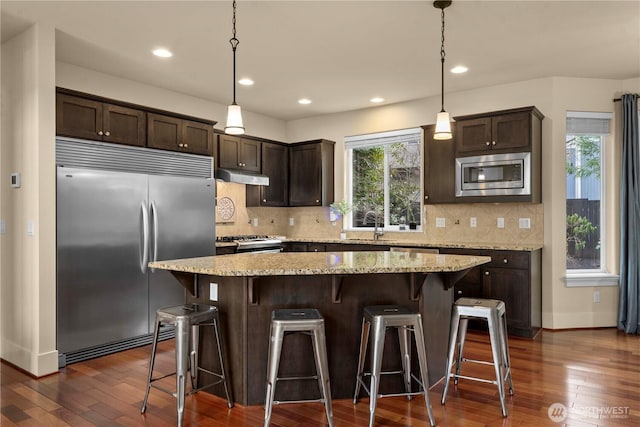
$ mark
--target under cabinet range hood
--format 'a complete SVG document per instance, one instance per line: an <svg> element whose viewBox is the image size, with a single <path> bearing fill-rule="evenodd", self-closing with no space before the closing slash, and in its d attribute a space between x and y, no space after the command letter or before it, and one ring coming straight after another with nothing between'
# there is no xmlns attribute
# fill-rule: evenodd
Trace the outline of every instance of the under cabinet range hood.
<svg viewBox="0 0 640 427"><path fill-rule="evenodd" d="M215 172L216 178L226 182L230 182L243 184L258 185L262 185L269 186L269 176L259 174L229 169L219 168Z"/></svg>

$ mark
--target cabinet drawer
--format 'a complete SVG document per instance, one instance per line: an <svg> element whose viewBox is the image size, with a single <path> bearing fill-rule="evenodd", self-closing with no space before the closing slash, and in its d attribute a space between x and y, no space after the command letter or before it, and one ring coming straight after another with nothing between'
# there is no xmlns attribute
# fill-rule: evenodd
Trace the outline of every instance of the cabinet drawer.
<svg viewBox="0 0 640 427"><path fill-rule="evenodd" d="M528 269L530 264L530 255L528 252L508 251L491 251L486 255L491 256L492 260L490 263L486 264L487 267L504 267L522 269Z"/></svg>

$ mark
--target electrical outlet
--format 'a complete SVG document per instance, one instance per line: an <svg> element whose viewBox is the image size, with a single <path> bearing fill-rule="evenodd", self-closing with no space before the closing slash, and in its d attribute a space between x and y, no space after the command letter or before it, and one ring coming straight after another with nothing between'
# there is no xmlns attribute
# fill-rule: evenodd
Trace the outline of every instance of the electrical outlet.
<svg viewBox="0 0 640 427"><path fill-rule="evenodd" d="M497 219L497 227L500 228L504 228L505 224L504 223L504 218L500 217L498 218Z"/></svg>
<svg viewBox="0 0 640 427"><path fill-rule="evenodd" d="M35 226L33 221L32 220L28 220L27 223L27 231L26 229L27 236L34 236L35 234Z"/></svg>
<svg viewBox="0 0 640 427"><path fill-rule="evenodd" d="M439 228L445 228L446 224L445 218L442 218L438 217L437 219L436 217L436 227Z"/></svg>
<svg viewBox="0 0 640 427"><path fill-rule="evenodd" d="M253 218L252 223L254 227L257 227L259 222L258 223L258 218L256 217L257 218Z"/></svg>
<svg viewBox="0 0 640 427"><path fill-rule="evenodd" d="M593 298L593 302L596 303L600 303L600 292L598 291L594 291Z"/></svg>
<svg viewBox="0 0 640 427"><path fill-rule="evenodd" d="M0 234L5 234L6 232L6 221L4 219L0 219Z"/></svg>
<svg viewBox="0 0 640 427"><path fill-rule="evenodd" d="M519 218L519 228L522 229L530 229L531 227L531 222L530 218Z"/></svg>
<svg viewBox="0 0 640 427"><path fill-rule="evenodd" d="M290 217L289 220L289 226L294 226L295 222L293 217Z"/></svg>
<svg viewBox="0 0 640 427"><path fill-rule="evenodd" d="M477 218L475 217L471 217L470 220L470 227L472 228L476 228L477 226Z"/></svg>
<svg viewBox="0 0 640 427"><path fill-rule="evenodd" d="M218 284L216 283L211 282L210 285L210 295L209 299L212 301L218 301Z"/></svg>

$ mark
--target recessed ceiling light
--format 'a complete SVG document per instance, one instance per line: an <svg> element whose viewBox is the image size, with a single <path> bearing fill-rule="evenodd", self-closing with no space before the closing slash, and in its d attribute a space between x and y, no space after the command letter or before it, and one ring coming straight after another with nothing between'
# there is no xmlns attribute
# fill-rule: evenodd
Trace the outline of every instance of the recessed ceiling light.
<svg viewBox="0 0 640 427"><path fill-rule="evenodd" d="M311 100L306 98L303 98L298 100L298 103L304 105L311 104L312 102Z"/></svg>
<svg viewBox="0 0 640 427"><path fill-rule="evenodd" d="M379 97L375 97L370 99L370 102L375 103L380 103L384 101L384 98Z"/></svg>
<svg viewBox="0 0 640 427"><path fill-rule="evenodd" d="M459 74L464 73L468 71L468 68L464 66L460 65L458 65L451 69L451 72L455 74Z"/></svg>
<svg viewBox="0 0 640 427"><path fill-rule="evenodd" d="M243 78L239 80L238 83L245 86L250 86L254 84L254 82L252 79L248 78Z"/></svg>
<svg viewBox="0 0 640 427"><path fill-rule="evenodd" d="M156 56L164 58L168 58L173 56L172 52L167 49L163 48L157 48L152 51L152 53Z"/></svg>

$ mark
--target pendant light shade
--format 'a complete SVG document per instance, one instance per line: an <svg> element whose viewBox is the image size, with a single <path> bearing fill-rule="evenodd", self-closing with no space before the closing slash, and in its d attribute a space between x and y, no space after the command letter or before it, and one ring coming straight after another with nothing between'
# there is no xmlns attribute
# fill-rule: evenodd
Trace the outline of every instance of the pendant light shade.
<svg viewBox="0 0 640 427"><path fill-rule="evenodd" d="M451 5L452 1L434 1L432 5L436 8L441 9L441 48L440 52L441 60L441 111L437 114L437 118L434 136L434 140L448 140L452 139L451 125L449 113L444 110L444 73L445 53L444 46L445 24L445 16L444 9Z"/></svg>
<svg viewBox="0 0 640 427"><path fill-rule="evenodd" d="M227 123L226 121L225 133L235 135L244 134L245 130L243 124L241 111L241 107L237 104L233 104L228 106Z"/></svg>
<svg viewBox="0 0 640 427"><path fill-rule="evenodd" d="M449 113L445 111L442 111L437 114L437 119L434 136L434 139L439 140L448 140L452 138L451 126Z"/></svg>
<svg viewBox="0 0 640 427"><path fill-rule="evenodd" d="M229 41L231 45L233 54L233 100L232 104L228 106L227 122L225 128L225 133L235 135L245 134L242 117L241 108L236 102L236 51L239 41L236 37L236 9L237 5L235 0L233 2L233 18L232 22L233 26L232 38Z"/></svg>

